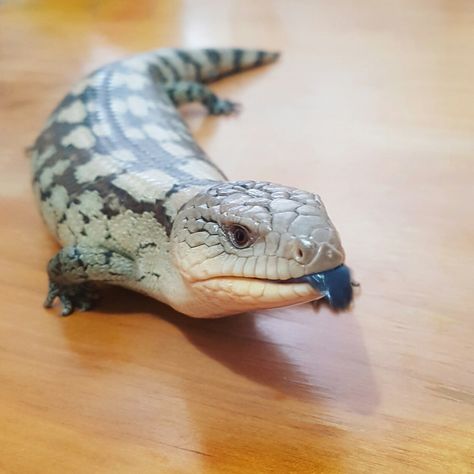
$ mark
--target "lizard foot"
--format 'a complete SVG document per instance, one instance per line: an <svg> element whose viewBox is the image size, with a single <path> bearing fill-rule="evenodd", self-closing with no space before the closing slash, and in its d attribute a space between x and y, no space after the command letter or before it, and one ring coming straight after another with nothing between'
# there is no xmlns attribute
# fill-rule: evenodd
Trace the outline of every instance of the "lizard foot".
<svg viewBox="0 0 474 474"><path fill-rule="evenodd" d="M44 308L51 308L56 298L58 297L62 306L61 315L66 316L70 315L76 308L82 311L86 311L91 309L98 298L98 295L96 290L91 284L83 283L71 285L60 285L50 281L46 299L44 303Z"/></svg>
<svg viewBox="0 0 474 474"><path fill-rule="evenodd" d="M227 115L236 114L241 111L241 105L237 103L228 100L218 99L207 104L208 111L212 115Z"/></svg>

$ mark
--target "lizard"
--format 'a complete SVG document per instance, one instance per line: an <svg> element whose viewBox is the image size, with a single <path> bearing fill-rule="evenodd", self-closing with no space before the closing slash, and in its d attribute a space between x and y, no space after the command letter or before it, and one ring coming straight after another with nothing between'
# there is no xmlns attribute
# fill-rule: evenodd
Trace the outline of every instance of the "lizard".
<svg viewBox="0 0 474 474"><path fill-rule="evenodd" d="M117 285L146 294L191 317L210 318L325 299L336 309L346 309L352 301L352 284L340 238L319 196L306 191L274 183L249 180L230 181L197 144L178 110L179 105L199 101L212 115L228 115L238 111L238 104L220 98L209 89L207 83L244 70L276 61L280 53L237 48L217 49L173 49L169 48L136 54L98 68L77 83L53 111L30 150L34 191L43 220L62 248L47 265L49 284L45 305L48 309L59 299L62 315L92 308L98 296L98 288L103 284Z"/></svg>

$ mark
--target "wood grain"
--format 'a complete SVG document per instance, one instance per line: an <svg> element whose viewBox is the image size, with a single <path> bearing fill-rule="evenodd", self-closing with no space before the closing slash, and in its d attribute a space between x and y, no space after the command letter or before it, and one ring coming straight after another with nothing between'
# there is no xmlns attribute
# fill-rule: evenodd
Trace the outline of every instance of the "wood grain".
<svg viewBox="0 0 474 474"><path fill-rule="evenodd" d="M0 9L0 89L1 152L0 167L0 473L276 473L417 472L466 473L474 471L474 283L474 61L474 3L469 0L295 1L43 1L6 2ZM108 289L98 310L63 319L41 307L46 287L45 264L57 248L40 220L30 189L29 164L22 151L33 140L50 110L78 77L105 62L133 52L167 45L193 46L260 46L284 51L280 64L220 82L213 89L244 104L240 117L209 118L198 105L182 110L200 143L231 178L267 179L320 192L343 239L350 264L363 287L353 311L335 316L325 306L315 313L310 305L245 315L217 321L194 321L137 294Z"/></svg>

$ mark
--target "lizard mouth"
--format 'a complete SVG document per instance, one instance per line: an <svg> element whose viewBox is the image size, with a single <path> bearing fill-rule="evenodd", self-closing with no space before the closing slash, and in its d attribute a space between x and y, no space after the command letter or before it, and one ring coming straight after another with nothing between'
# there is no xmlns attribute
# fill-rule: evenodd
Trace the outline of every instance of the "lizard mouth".
<svg viewBox="0 0 474 474"><path fill-rule="evenodd" d="M199 281L193 284L209 291L223 293L229 297L252 301L258 300L262 305L272 307L312 301L323 298L336 310L346 309L352 301L353 294L350 271L344 264L327 271L310 274L297 278L282 280L265 279L246 277L221 276Z"/></svg>

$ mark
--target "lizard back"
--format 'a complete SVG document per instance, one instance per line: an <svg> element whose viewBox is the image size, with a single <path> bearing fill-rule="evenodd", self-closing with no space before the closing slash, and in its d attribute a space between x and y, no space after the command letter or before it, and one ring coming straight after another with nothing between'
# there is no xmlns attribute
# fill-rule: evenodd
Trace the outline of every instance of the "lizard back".
<svg viewBox="0 0 474 474"><path fill-rule="evenodd" d="M180 103L180 92L192 100L193 88L178 86L191 81L202 83L274 60L277 55L260 51L235 49L174 50L170 49L137 55L102 67L79 82L54 110L33 148L32 159L34 186L45 222L62 245L71 245L86 237L88 224L95 218L109 219L128 210L135 214L152 213L167 235L180 204L199 191L226 178L194 141L189 129L178 113L175 105ZM102 236L96 243L104 244Z"/></svg>

